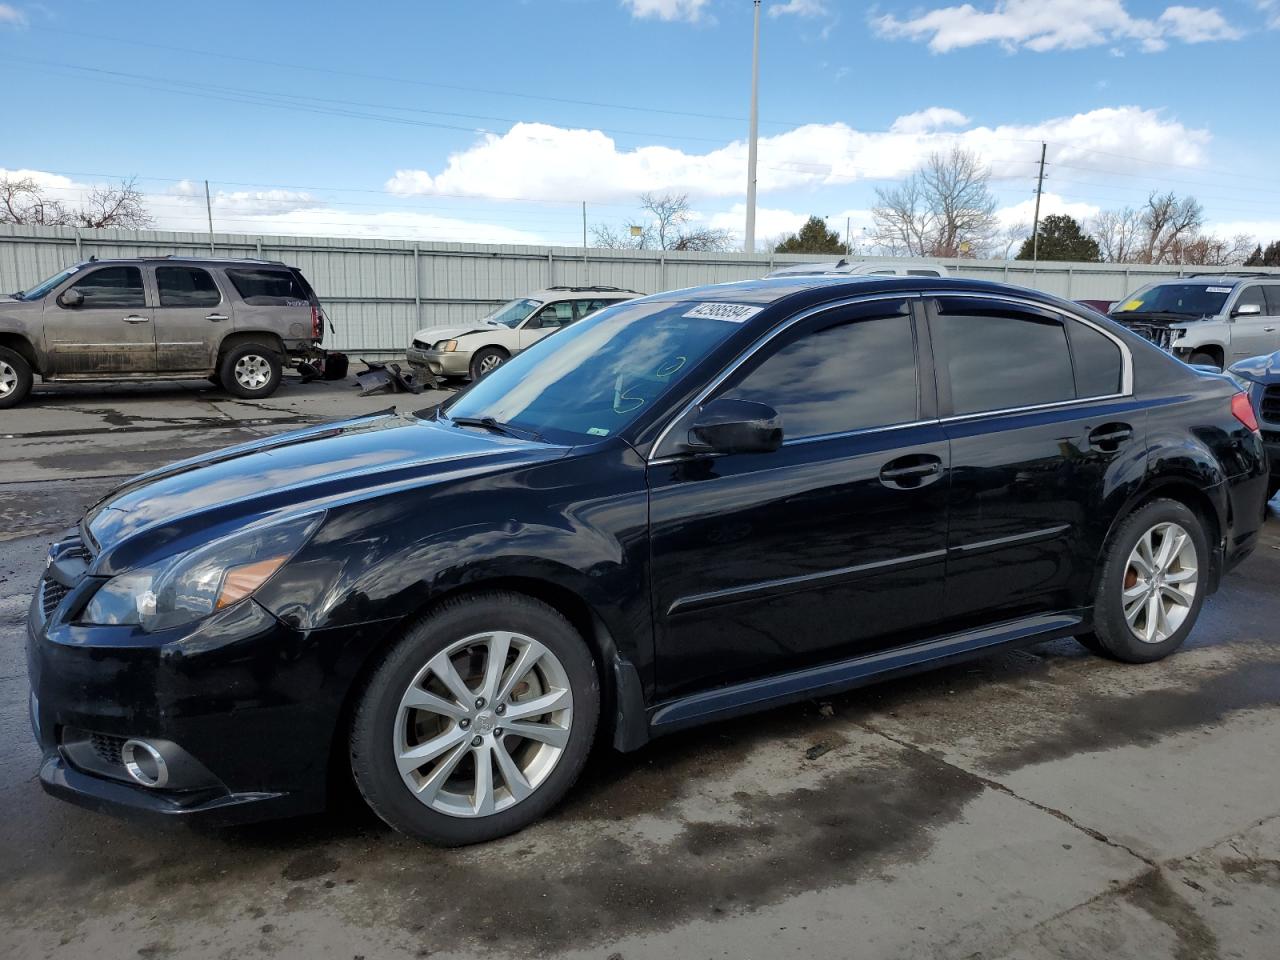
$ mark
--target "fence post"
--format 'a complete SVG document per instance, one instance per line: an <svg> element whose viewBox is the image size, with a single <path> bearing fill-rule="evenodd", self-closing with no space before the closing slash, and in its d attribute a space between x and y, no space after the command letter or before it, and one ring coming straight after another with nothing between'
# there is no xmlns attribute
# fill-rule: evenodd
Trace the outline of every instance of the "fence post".
<svg viewBox="0 0 1280 960"><path fill-rule="evenodd" d="M547 287L549 288L555 286L554 259L553 249L548 248L547 252L548 272L548 280Z"/></svg>
<svg viewBox="0 0 1280 960"><path fill-rule="evenodd" d="M82 245L82 239L79 228L77 228L75 234L75 240L77 261L83 260Z"/></svg>
<svg viewBox="0 0 1280 960"><path fill-rule="evenodd" d="M256 256L260 261L263 257L262 242L261 236L257 237L255 246L256 248Z"/></svg>
<svg viewBox="0 0 1280 960"><path fill-rule="evenodd" d="M424 327L422 312L422 287L420 261L420 244L416 240L413 244L413 258L415 301L415 315L418 328Z"/></svg>
<svg viewBox="0 0 1280 960"><path fill-rule="evenodd" d="M659 291L664 291L667 289L666 278L666 266L665 251L660 253L659 262Z"/></svg>
<svg viewBox="0 0 1280 960"><path fill-rule="evenodd" d="M1073 267L1067 267L1066 298L1071 300L1073 277Z"/></svg>

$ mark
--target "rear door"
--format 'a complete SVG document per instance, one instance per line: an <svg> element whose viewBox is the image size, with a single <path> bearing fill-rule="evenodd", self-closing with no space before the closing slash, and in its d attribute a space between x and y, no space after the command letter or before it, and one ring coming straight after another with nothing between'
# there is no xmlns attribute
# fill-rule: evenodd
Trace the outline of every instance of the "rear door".
<svg viewBox="0 0 1280 960"><path fill-rule="evenodd" d="M917 635L942 615L948 455L944 434L936 420L932 370L908 299L895 298L836 308L802 322L765 345L708 398L742 398L770 404L781 416L785 442L776 452L658 458L649 466L653 598L661 695L671 696L721 682L881 649Z"/></svg>
<svg viewBox="0 0 1280 960"><path fill-rule="evenodd" d="M521 326L518 332L519 349L523 350L550 334L572 323L576 318L574 301L566 300L548 304L542 307Z"/></svg>
<svg viewBox="0 0 1280 960"><path fill-rule="evenodd" d="M944 296L928 303L939 382L939 403L952 458L946 613L956 626L1075 606L1086 596L1107 522L1103 502L1108 473L1126 458L1143 458L1144 413L1128 394L1131 377L1127 348L1103 329L1049 309L996 298Z"/></svg>
<svg viewBox="0 0 1280 960"><path fill-rule="evenodd" d="M108 265L76 273L73 281L45 299L43 315L50 370L56 376L143 376L153 374L157 370L152 308L149 303L141 267ZM78 306L67 306L65 296L71 290L84 297Z"/></svg>
<svg viewBox="0 0 1280 960"><path fill-rule="evenodd" d="M196 372L204 373L214 369L219 342L232 326L232 305L210 271L200 267L176 264L151 266L147 269L153 272L158 299L158 306L155 313L155 328L158 370L163 373Z"/></svg>

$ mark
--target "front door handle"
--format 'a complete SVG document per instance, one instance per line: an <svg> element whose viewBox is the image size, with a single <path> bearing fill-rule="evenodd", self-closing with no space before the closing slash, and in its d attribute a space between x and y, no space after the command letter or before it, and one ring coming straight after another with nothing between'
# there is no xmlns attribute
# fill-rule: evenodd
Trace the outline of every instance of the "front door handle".
<svg viewBox="0 0 1280 960"><path fill-rule="evenodd" d="M133 324L150 322L150 318L145 316L135 315L128 315L123 318L124 322Z"/></svg>
<svg viewBox="0 0 1280 960"><path fill-rule="evenodd" d="M205 320L212 321L224 321L230 318L226 315L214 313L207 316Z"/></svg>
<svg viewBox="0 0 1280 960"><path fill-rule="evenodd" d="M904 490L917 489L937 481L943 474L941 457L924 454L913 454L897 458L885 464L879 474L880 483L888 488Z"/></svg>
<svg viewBox="0 0 1280 960"><path fill-rule="evenodd" d="M1089 432L1088 441L1090 446L1106 452L1114 452L1123 443L1131 439L1133 435L1133 429L1128 423L1107 423Z"/></svg>

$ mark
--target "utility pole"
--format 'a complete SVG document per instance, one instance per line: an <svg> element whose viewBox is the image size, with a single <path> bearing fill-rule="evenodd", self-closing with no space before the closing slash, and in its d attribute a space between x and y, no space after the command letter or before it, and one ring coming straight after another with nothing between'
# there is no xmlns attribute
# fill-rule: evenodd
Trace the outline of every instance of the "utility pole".
<svg viewBox="0 0 1280 960"><path fill-rule="evenodd" d="M751 254L755 252L755 235L757 172L759 52L761 0L754 0L754 27L750 113L748 169L747 198L745 237L745 252Z"/></svg>
<svg viewBox="0 0 1280 960"><path fill-rule="evenodd" d="M1036 193L1036 198L1033 228L1033 262L1038 262L1038 232L1040 216L1040 207L1043 184L1047 144L1042 141L1042 150L1039 165L1039 172Z"/></svg>
<svg viewBox="0 0 1280 960"><path fill-rule="evenodd" d="M846 256L852 256L851 237L851 217L847 217L846 220L845 246L846 250Z"/></svg>
<svg viewBox="0 0 1280 960"><path fill-rule="evenodd" d="M206 205L208 221L209 241L210 255L215 256L213 226L209 183L206 179L204 183L206 199Z"/></svg>
<svg viewBox="0 0 1280 960"><path fill-rule="evenodd" d="M589 282L587 232L587 205L585 201L582 201L582 218L583 276L584 284Z"/></svg>

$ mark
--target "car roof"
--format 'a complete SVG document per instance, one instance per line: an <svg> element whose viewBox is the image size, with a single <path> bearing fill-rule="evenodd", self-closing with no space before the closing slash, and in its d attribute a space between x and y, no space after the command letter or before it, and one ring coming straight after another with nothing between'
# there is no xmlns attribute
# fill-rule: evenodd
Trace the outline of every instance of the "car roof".
<svg viewBox="0 0 1280 960"><path fill-rule="evenodd" d="M644 299L656 302L677 302L700 301L769 305L789 300L806 305L875 293L964 292L990 293L994 295L1014 295L1058 306L1075 307L1070 302L1030 289L989 281L966 278L880 275L797 275L708 285L664 292Z"/></svg>
<svg viewBox="0 0 1280 960"><path fill-rule="evenodd" d="M75 266L83 268L92 266L147 263L160 264L190 264L200 266L266 266L297 269L281 261L253 258L231 258L167 255L165 256L91 259L79 261Z"/></svg>
<svg viewBox="0 0 1280 960"><path fill-rule="evenodd" d="M582 299L586 297L593 297L601 299L633 299L644 295L637 291L602 285L584 285L580 286L554 286L535 291L527 295L529 298L541 300L545 302L568 299Z"/></svg>

